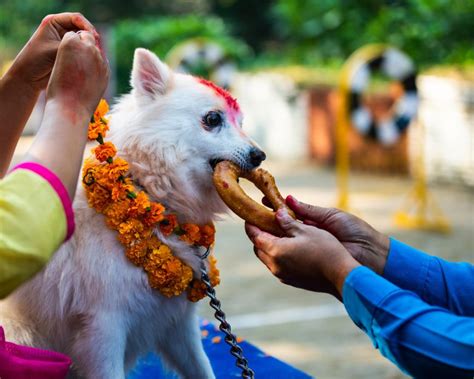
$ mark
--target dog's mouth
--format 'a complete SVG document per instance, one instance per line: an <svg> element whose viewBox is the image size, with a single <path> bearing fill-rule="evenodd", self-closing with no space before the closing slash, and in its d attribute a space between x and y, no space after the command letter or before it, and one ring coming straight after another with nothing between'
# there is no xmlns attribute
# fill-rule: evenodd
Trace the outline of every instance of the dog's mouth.
<svg viewBox="0 0 474 379"><path fill-rule="evenodd" d="M218 158L214 158L209 160L209 165L211 166L212 170L215 170L215 168L217 165L219 163L223 161L224 161L224 159Z"/></svg>

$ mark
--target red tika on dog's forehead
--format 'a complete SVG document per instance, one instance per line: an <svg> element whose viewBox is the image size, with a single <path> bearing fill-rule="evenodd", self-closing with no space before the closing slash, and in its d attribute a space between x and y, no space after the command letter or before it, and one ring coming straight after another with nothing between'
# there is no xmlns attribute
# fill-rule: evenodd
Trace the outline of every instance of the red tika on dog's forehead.
<svg viewBox="0 0 474 379"><path fill-rule="evenodd" d="M233 110L237 112L240 112L240 108L237 101L229 92L218 86L214 83L208 80L202 78L198 78L199 82L204 85L212 89L216 94L224 99L228 107Z"/></svg>

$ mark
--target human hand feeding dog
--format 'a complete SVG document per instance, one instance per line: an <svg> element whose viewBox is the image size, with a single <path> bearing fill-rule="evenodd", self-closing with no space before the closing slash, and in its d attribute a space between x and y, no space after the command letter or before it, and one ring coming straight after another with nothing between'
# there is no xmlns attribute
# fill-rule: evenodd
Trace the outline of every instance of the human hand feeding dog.
<svg viewBox="0 0 474 379"><path fill-rule="evenodd" d="M313 226L306 225L292 218L284 208L276 212L277 221L286 235L282 237L278 237L261 230L257 227L246 222L246 232L253 244L256 255L281 282L303 289L319 292L325 292L340 298L342 297L342 288L345 278L350 271L359 265L350 255L341 243L332 235L326 231Z"/></svg>
<svg viewBox="0 0 474 379"><path fill-rule="evenodd" d="M366 222L358 217L335 208L326 208L308 204L299 201L291 195L287 197L286 202L291 209L295 212L296 216L306 224L314 226L324 230L332 234L359 263L370 268L378 274L383 274L388 254L390 241L387 236L379 232Z"/></svg>

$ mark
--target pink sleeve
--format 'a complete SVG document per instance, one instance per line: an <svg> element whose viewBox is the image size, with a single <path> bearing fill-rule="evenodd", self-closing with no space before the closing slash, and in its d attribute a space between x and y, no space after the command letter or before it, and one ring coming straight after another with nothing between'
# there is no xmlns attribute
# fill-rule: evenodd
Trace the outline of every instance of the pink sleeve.
<svg viewBox="0 0 474 379"><path fill-rule="evenodd" d="M59 178L50 170L44 166L40 164L33 162L26 162L18 164L11 171L19 169L29 170L37 174L45 179L51 186L55 191L60 199L66 216L67 226L67 230L66 241L71 237L73 233L75 228L74 215L72 206L72 202L67 191L65 187Z"/></svg>

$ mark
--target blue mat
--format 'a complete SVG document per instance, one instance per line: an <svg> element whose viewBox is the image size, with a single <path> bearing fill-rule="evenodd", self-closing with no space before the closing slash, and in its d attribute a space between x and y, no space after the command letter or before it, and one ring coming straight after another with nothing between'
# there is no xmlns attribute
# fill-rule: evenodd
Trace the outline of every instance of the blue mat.
<svg viewBox="0 0 474 379"><path fill-rule="evenodd" d="M217 379L237 378L241 377L241 370L235 366L235 358L229 354L229 347L224 341L224 334L217 329L214 325L205 321L201 321L202 340L204 348L209 358ZM248 342L243 341L239 343L243 350L245 356L249 362L249 366L254 370L256 378L289 379L308 379L312 377L303 372L277 359L266 354L259 349ZM154 354L150 354L139 361L138 365L132 370L127 379L177 379L176 375L172 373L166 373L158 357Z"/></svg>

